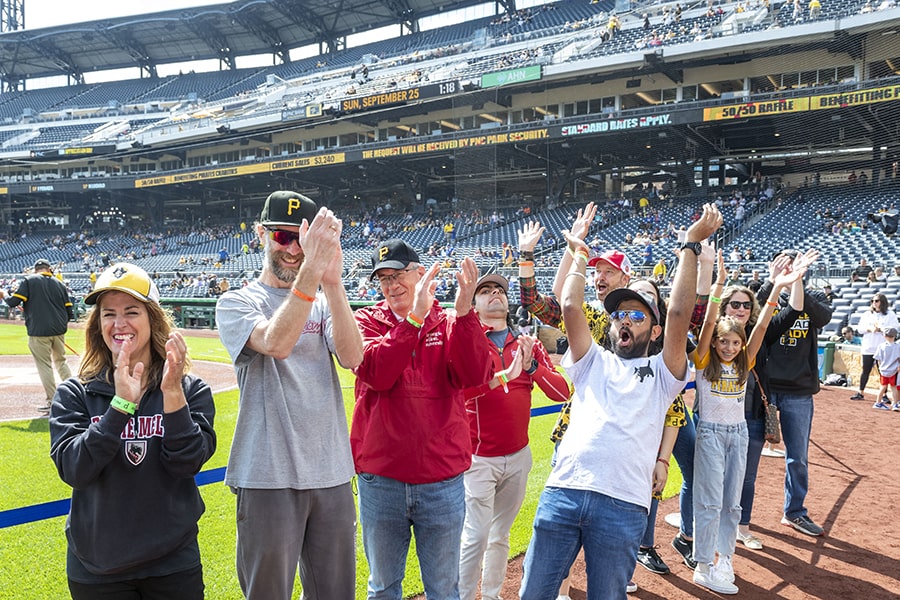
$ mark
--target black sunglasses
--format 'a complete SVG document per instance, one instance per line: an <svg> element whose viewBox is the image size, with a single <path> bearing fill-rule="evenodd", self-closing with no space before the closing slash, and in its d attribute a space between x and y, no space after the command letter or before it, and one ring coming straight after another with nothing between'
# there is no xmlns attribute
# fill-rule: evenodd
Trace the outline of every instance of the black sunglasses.
<svg viewBox="0 0 900 600"><path fill-rule="evenodd" d="M752 309L753 305L752 301L737 301L731 300L728 304L732 309L737 310L743 308L748 310Z"/></svg>
<svg viewBox="0 0 900 600"><path fill-rule="evenodd" d="M269 238L273 240L280 245L287 246L296 241L299 246L299 233L285 230L267 228Z"/></svg>

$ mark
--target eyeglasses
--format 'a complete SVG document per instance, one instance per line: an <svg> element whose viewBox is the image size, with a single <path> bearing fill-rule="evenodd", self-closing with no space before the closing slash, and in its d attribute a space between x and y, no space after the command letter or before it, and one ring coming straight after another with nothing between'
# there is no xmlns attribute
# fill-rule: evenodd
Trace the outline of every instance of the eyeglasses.
<svg viewBox="0 0 900 600"><path fill-rule="evenodd" d="M283 246L287 246L296 241L299 246L299 233L291 231L276 229L267 229L268 233L270 239Z"/></svg>
<svg viewBox="0 0 900 600"><path fill-rule="evenodd" d="M878 298L873 298L872 301L872 303L880 303L880 299Z"/></svg>
<svg viewBox="0 0 900 600"><path fill-rule="evenodd" d="M389 275L385 275L377 276L377 280L382 287L387 287L392 285L396 283L404 273L414 270L413 268L407 266L407 268L400 270L393 274Z"/></svg>
<svg viewBox="0 0 900 600"><path fill-rule="evenodd" d="M638 310L616 310L609 314L612 320L619 321L623 321L626 317L634 323L642 323L647 317L645 312Z"/></svg>
<svg viewBox="0 0 900 600"><path fill-rule="evenodd" d="M742 308L748 310L752 309L753 305L752 301L735 301L731 300L728 304L732 309L737 310Z"/></svg>

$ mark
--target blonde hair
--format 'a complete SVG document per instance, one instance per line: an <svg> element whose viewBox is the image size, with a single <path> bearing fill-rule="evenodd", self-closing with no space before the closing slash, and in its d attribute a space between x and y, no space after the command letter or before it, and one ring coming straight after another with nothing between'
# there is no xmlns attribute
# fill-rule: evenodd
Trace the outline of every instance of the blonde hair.
<svg viewBox="0 0 900 600"><path fill-rule="evenodd" d="M732 363L738 378L741 383L745 382L749 374L749 361L746 350L747 339L744 326L735 318L728 316L717 319L713 336L713 340L720 338L730 333L736 333L742 341L742 348ZM718 381L722 375L722 362L712 343L709 354L709 361L703 372L704 377L709 381Z"/></svg>
<svg viewBox="0 0 900 600"><path fill-rule="evenodd" d="M103 378L106 383L113 385L114 362L112 354L103 338L101 323L101 309L105 293L98 298L95 306L88 315L85 327L85 349L78 376L84 384L90 380ZM166 344L169 335L175 328L174 320L169 312L156 302L142 302L147 311L150 331L151 360L149 365L145 365L148 387L155 388L160 385L166 358ZM185 355L182 376L190 372L191 364L190 357Z"/></svg>

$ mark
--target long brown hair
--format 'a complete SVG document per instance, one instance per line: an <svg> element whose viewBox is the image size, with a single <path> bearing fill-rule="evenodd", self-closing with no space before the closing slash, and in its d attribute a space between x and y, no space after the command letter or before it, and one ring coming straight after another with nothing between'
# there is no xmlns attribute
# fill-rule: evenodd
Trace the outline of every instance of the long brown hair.
<svg viewBox="0 0 900 600"><path fill-rule="evenodd" d="M746 326L747 331L752 330L756 323L760 312L760 306L753 291L744 286L736 285L725 287L721 297L721 302L719 308L719 317L725 317L726 307L736 293L744 293L750 300L752 304L751 311Z"/></svg>
<svg viewBox="0 0 900 600"><path fill-rule="evenodd" d="M746 350L747 339L744 327L737 319L727 316L717 319L713 336L714 340L729 333L736 333L742 341L742 350L737 355L732 363L738 378L741 383L745 382L749 373L749 361ZM722 375L722 363L712 343L709 354L709 361L703 372L705 378L709 381L718 381Z"/></svg>
<svg viewBox="0 0 900 600"><path fill-rule="evenodd" d="M89 314L85 325L85 351L80 365L79 376L82 382L101 378L110 385L114 385L113 377L114 365L112 353L104 340L100 321L103 298L106 294L102 294ZM143 302L148 314L150 331L151 360L149 365L145 365L147 376L148 388L156 388L160 385L166 358L165 346L170 332L174 330L175 324L171 314L156 302ZM182 377L190 371L191 361L189 356L185 356Z"/></svg>

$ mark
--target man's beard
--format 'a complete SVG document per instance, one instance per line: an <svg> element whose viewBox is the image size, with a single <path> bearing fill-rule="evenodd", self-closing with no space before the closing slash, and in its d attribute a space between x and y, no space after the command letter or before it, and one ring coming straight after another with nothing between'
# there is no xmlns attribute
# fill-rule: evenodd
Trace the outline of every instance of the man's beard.
<svg viewBox="0 0 900 600"><path fill-rule="evenodd" d="M284 267L278 260L278 252L273 251L270 246L266 246L265 253L270 268L274 276L279 280L285 283L291 283L295 280L300 267L303 262L302 256L296 269Z"/></svg>
<svg viewBox="0 0 900 600"><path fill-rule="evenodd" d="M610 331L612 349L618 357L625 359L639 358L647 356L651 339L651 333L649 330L642 334L636 335L633 330L627 330L632 339L629 347L623 349L619 345L619 333L614 334Z"/></svg>

